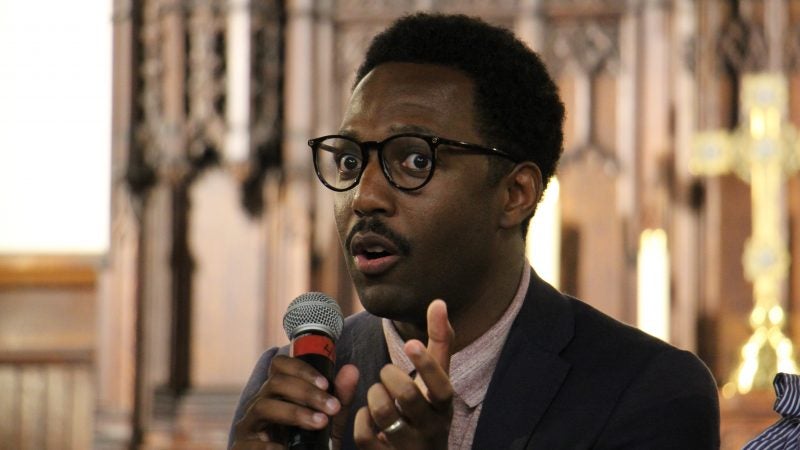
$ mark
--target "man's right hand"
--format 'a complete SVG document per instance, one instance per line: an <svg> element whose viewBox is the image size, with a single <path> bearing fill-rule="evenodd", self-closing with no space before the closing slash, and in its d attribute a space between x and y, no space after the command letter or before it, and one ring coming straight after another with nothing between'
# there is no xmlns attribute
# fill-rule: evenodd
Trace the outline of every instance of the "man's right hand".
<svg viewBox="0 0 800 450"><path fill-rule="evenodd" d="M235 424L232 449L238 450L253 449L285 449L286 427L293 426L309 430L320 430L328 425L329 416L332 417L331 437L334 449L339 449L341 445L341 437L345 430L348 408L354 397L359 372L354 365L346 365L341 368L334 382L334 395L327 394L328 381L312 367L301 360L282 355L276 355L271 362L268 377L256 395L250 400L245 415Z"/></svg>

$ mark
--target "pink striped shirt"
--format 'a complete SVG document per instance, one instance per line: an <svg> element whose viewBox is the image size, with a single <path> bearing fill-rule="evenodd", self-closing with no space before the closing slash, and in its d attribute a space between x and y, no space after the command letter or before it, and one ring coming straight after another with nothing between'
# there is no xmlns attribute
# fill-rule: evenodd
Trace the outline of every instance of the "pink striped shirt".
<svg viewBox="0 0 800 450"><path fill-rule="evenodd" d="M448 441L450 450L463 450L471 448L482 406L488 387L510 328L522 305L530 282L530 269L525 267L517 291L511 303L503 315L489 330L467 346L451 356L450 369L450 378L455 394L453 402L453 414ZM408 373L414 370L413 365L403 351L404 342L391 321L383 318L382 325L392 364L396 365Z"/></svg>

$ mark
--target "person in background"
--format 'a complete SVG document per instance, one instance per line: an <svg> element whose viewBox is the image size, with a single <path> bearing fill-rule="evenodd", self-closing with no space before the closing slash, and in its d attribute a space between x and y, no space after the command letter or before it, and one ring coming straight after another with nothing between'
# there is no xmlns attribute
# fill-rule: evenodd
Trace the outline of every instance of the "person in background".
<svg viewBox="0 0 800 450"><path fill-rule="evenodd" d="M334 395L327 394L328 382L304 362L288 357L286 347L267 350L257 363L236 411L230 437L231 448L284 448L283 433L289 425L313 430L332 425L332 448L395 449L710 449L719 447L719 408L715 381L699 359L605 315L581 301L561 293L539 278L525 258L526 229L562 153L564 109L555 84L539 58L509 31L464 15L415 14L401 18L373 39L358 73L340 130L308 141L319 180L334 192L335 219L349 271L365 311L348 318L338 344Z"/></svg>
<svg viewBox="0 0 800 450"><path fill-rule="evenodd" d="M767 428L745 445L741 450L768 450L772 449L789 450L800 450L800 375L785 373L777 373L773 380L773 384L776 395L776 400L774 404L774 409L781 417L778 421Z"/></svg>

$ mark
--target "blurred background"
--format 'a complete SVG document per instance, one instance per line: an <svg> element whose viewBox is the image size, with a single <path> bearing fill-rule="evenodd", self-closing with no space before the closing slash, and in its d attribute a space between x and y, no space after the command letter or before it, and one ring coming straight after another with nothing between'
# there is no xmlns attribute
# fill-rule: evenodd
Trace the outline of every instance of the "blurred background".
<svg viewBox="0 0 800 450"><path fill-rule="evenodd" d="M347 314L360 309L341 256L333 222L331 195L315 178L306 139L336 131L358 65L371 37L400 15L417 10L471 14L509 28L542 56L558 83L567 109L565 156L529 231L529 258L543 278L610 315L701 356L720 384L723 448L738 448L775 420L771 382L776 371L796 372L794 343L800 337L800 255L800 148L795 124L800 123L800 0L113 0L75 2L0 0L0 449L224 449L234 405L256 359L266 347L287 343L280 323L287 304L303 291L320 290L334 296Z"/></svg>

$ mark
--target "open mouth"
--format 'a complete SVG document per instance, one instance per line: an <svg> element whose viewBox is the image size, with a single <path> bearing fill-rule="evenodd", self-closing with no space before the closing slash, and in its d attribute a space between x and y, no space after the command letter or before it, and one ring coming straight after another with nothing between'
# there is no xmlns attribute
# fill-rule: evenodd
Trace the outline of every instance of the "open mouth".
<svg viewBox="0 0 800 450"><path fill-rule="evenodd" d="M399 259L399 251L396 245L389 239L381 235L370 233L365 234L358 234L352 239L350 251L354 259L356 269L367 275L378 275L387 271L396 264Z"/></svg>
<svg viewBox="0 0 800 450"><path fill-rule="evenodd" d="M392 253L383 248L379 246L369 248L365 249L361 254L368 260L373 260L384 257L393 255Z"/></svg>

